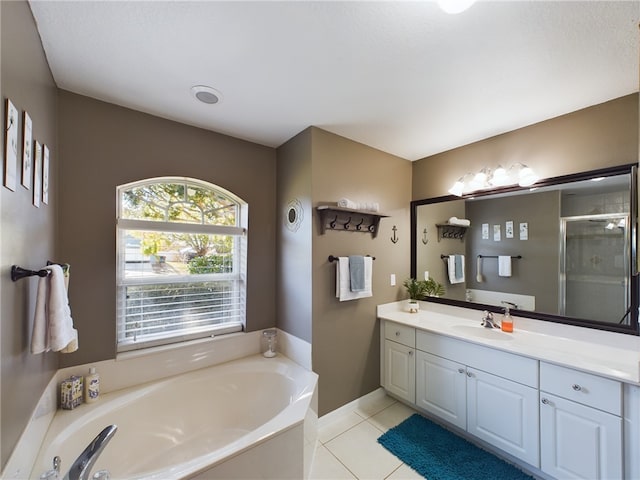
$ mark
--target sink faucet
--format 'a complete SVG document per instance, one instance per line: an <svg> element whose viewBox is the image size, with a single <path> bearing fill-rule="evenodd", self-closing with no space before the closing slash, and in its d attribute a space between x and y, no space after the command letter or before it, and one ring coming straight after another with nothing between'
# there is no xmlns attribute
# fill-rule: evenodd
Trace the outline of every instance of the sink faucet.
<svg viewBox="0 0 640 480"><path fill-rule="evenodd" d="M90 472L102 451L114 435L117 429L117 425L110 425L102 430L90 443L75 461L70 468L69 472L64 476L63 480L88 480Z"/></svg>
<svg viewBox="0 0 640 480"><path fill-rule="evenodd" d="M481 326L482 325L486 328L501 328L494 322L494 318L493 313L485 310L483 313Z"/></svg>

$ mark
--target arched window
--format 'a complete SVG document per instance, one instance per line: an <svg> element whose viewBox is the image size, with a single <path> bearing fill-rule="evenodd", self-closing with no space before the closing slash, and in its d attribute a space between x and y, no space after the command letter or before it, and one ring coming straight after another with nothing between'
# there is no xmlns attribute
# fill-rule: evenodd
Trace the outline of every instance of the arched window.
<svg viewBox="0 0 640 480"><path fill-rule="evenodd" d="M245 320L247 204L235 195L217 186L193 179L172 177L150 179L120 186L117 190L118 205L117 224L117 255L118 313L117 330L118 352L242 330Z"/></svg>

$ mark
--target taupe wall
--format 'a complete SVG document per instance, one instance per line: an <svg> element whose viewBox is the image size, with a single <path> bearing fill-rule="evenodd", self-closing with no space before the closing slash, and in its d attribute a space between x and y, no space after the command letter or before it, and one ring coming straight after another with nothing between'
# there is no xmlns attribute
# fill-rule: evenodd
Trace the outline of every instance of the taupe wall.
<svg viewBox="0 0 640 480"><path fill-rule="evenodd" d="M409 274L409 217L411 162L385 153L317 128L312 128L312 152L313 206L334 203L343 196L358 202L378 202L382 213L390 216L381 220L379 234L375 239L368 233L337 231L328 231L322 236L317 214L313 212L312 288L313 292L313 368L319 375L319 411L321 415L341 406L379 387L379 324L376 318L376 305L407 298L401 283ZM375 257L373 273L373 297L353 301L339 302L335 297L335 265L327 261L329 255L343 256L367 254ZM397 287L390 286L389 278L392 273L396 273ZM397 227L397 243L391 243L393 225Z"/></svg>
<svg viewBox="0 0 640 480"><path fill-rule="evenodd" d="M453 201L427 204L419 206L417 210L416 277L421 280L425 277L425 272L429 271L429 277L442 284L445 289L445 294L447 299L465 300L466 283L452 284L448 281L447 264L440 255L466 254L466 237L462 239L454 239L440 238L436 225L446 223L450 217L466 218L464 200ZM467 264L466 271L469 276L471 256L465 259ZM427 243L422 243L424 238ZM423 234L426 228L427 234Z"/></svg>
<svg viewBox="0 0 640 480"><path fill-rule="evenodd" d="M58 239L60 258L72 265L72 282L69 294L75 325L79 332L79 352L62 357L62 366L115 358L116 290L115 226L116 186L141 179L162 176L183 176L201 179L220 186L236 194L249 203L247 327L249 331L275 326L275 227L276 157L273 149L170 121L67 92L61 90L59 119L60 173L61 182Z"/></svg>
<svg viewBox="0 0 640 480"><path fill-rule="evenodd" d="M57 171L59 160L56 125L57 93L28 4L22 2L0 2L1 32L1 53L2 131L5 131L5 99L9 97L20 112L19 132L20 146L18 154L22 156L22 113L26 110L32 119L34 139L49 146L51 159L49 204L36 209L32 204L32 189L27 190L20 185L20 174L15 193L0 185L0 302L1 400L0 468L4 467L43 390L57 368L57 354L30 355L29 350L30 336L37 282L35 278L11 282L9 272L12 264L36 269L44 265L48 259L55 260L55 235L59 185ZM4 134L1 148L0 165L4 165Z"/></svg>
<svg viewBox="0 0 640 480"><path fill-rule="evenodd" d="M472 262L467 264L466 288L528 295L535 296L535 311L558 314L558 303L560 256L559 250L560 238L560 194L556 191L502 198L482 199L466 202L466 216L476 228L471 228L468 232L466 256ZM512 277L498 277L498 259L488 258L482 260L482 271L484 280L481 284L476 281L476 259L478 255L507 255L524 257L512 260ZM527 222L529 229L528 241L519 240L519 222ZM508 219L514 222L514 238L505 238L505 223ZM501 242L493 241L493 225L501 225ZM481 227L484 222L489 224L490 239L483 241Z"/></svg>
<svg viewBox="0 0 640 480"><path fill-rule="evenodd" d="M278 261L277 280L277 324L279 328L308 342L312 343L312 301L313 297L312 280L312 227L314 220L311 195L312 191L312 177L311 172L312 158L311 153L312 129L308 128L277 149L277 180L278 228L277 255ZM292 232L285 224L288 203L298 200L302 207L302 219L297 230Z"/></svg>
<svg viewBox="0 0 640 480"><path fill-rule="evenodd" d="M535 169L542 178L546 178L611 166L638 162L638 94L636 93L563 116L422 159L413 163L412 200L448 195L447 190L460 177L468 172L476 172L484 167L495 168L499 163L506 167L517 162L522 162Z"/></svg>

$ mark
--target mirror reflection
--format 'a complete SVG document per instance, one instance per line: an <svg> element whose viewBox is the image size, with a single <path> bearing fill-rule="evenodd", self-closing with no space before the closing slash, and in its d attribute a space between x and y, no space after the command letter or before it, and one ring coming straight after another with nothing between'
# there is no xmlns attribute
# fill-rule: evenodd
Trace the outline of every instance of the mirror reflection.
<svg viewBox="0 0 640 480"><path fill-rule="evenodd" d="M630 164L620 167L548 180L540 183L540 187L491 192L464 198L450 196L412 202L412 228L415 233L412 257L412 276L419 279L431 277L444 286L445 294L434 302L501 307L509 302L524 316L577 323L598 324L608 329L635 329L637 309L631 308L636 301L632 295L635 222L635 170Z"/></svg>

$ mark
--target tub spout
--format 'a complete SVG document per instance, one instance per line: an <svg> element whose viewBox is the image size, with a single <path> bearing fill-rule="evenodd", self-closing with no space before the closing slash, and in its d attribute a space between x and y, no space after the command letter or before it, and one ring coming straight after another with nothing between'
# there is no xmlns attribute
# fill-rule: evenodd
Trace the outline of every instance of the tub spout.
<svg viewBox="0 0 640 480"><path fill-rule="evenodd" d="M114 435L117 429L117 425L110 425L101 431L90 443L75 461L70 468L63 480L88 480L91 470L104 448Z"/></svg>

